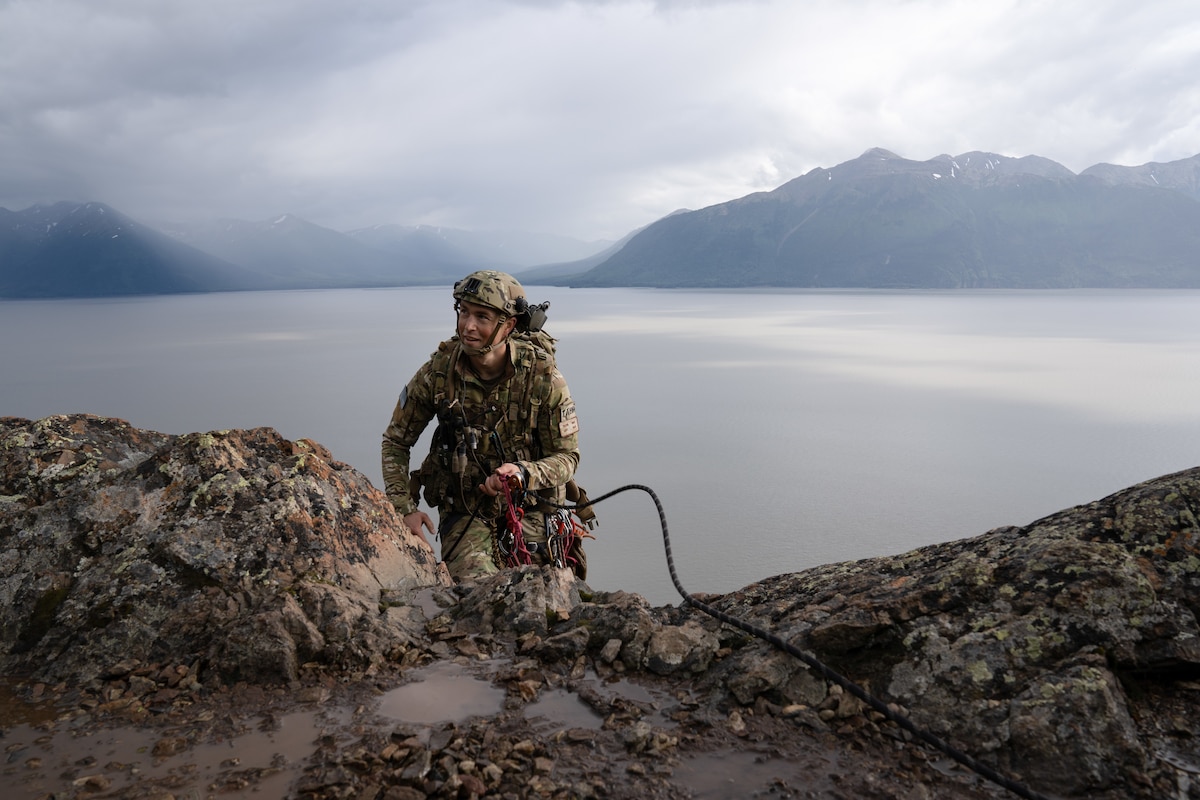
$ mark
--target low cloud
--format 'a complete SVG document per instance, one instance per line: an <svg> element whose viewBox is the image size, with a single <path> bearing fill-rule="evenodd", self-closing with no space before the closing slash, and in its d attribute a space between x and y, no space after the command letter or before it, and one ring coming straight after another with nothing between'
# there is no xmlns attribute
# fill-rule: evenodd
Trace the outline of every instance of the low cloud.
<svg viewBox="0 0 1200 800"><path fill-rule="evenodd" d="M105 201L143 220L264 219L285 211L340 230L381 223L434 224L476 229L511 228L611 240L682 207L697 208L775 186L817 166L832 166L877 145L914 159L973 150L1050 157L1077 171L1099 162L1135 164L1194 156L1200 136L1200 20L1187 2L976 3L951 0L816 2L496 2L489 0L332 3L315 0L278 0L144 3L137 0L14 0L0 4L0 205L12 209L61 199Z"/></svg>

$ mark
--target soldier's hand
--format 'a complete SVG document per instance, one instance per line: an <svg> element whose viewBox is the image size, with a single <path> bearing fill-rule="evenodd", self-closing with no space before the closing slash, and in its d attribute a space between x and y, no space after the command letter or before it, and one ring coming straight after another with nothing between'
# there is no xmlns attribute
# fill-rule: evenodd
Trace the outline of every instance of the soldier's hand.
<svg viewBox="0 0 1200 800"><path fill-rule="evenodd" d="M432 546L429 542L421 528L428 530L431 535L436 533L430 517L423 511L417 510L403 517L406 526L419 537L426 548L433 552Z"/></svg>
<svg viewBox="0 0 1200 800"><path fill-rule="evenodd" d="M511 486L520 486L523 478L523 471L519 465L512 463L505 463L496 469L478 489L489 496L495 496L502 491L506 481Z"/></svg>

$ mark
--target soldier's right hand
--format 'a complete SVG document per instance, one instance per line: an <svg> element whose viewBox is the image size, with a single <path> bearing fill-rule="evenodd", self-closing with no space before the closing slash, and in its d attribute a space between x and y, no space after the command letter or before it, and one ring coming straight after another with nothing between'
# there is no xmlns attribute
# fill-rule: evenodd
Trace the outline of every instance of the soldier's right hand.
<svg viewBox="0 0 1200 800"><path fill-rule="evenodd" d="M411 532L418 536L427 549L432 553L433 549L421 528L428 530L431 535L436 534L431 518L424 512L419 509L409 514L404 516L404 522Z"/></svg>

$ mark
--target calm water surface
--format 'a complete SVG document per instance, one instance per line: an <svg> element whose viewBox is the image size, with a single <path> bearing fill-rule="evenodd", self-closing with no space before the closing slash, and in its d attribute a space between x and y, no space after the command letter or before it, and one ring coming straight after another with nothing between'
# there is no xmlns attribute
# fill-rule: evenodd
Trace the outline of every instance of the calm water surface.
<svg viewBox="0 0 1200 800"><path fill-rule="evenodd" d="M559 338L559 361L580 409L583 458L578 479L594 497L631 482L652 486L664 501L680 575L688 591L724 592L771 575L831 562L894 553L1033 519L1200 461L1200 292L1139 291L899 293L875 292L711 292L529 288L532 300L551 299L549 331ZM118 417L140 427L171 433L270 425L289 438L313 437L380 485L378 444L398 392L454 324L448 288L226 294L138 299L0 302L0 414L31 418L76 411ZM673 602L655 509L645 494L624 493L597 507L601 525L588 549L593 588L635 590L657 603Z"/></svg>

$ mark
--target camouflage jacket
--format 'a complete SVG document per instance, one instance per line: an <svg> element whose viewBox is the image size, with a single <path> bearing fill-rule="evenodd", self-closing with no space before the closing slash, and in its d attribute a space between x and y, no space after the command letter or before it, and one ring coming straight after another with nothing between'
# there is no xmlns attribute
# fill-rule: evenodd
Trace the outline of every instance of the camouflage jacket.
<svg viewBox="0 0 1200 800"><path fill-rule="evenodd" d="M442 512L480 513L485 518L496 515L499 500L485 496L477 488L500 463L515 462L527 472L528 488L561 504L565 499L564 485L573 477L579 460L577 416L567 383L557 368L552 354L520 334L508 338L509 364L505 375L494 382L485 383L469 369L456 337L442 343L405 386L382 440L382 462L385 492L399 513L405 515L417 510L417 486L423 486L426 503ZM411 449L431 421L438 420L430 451L419 469L410 473Z"/></svg>

